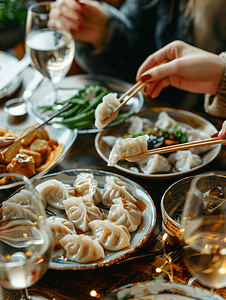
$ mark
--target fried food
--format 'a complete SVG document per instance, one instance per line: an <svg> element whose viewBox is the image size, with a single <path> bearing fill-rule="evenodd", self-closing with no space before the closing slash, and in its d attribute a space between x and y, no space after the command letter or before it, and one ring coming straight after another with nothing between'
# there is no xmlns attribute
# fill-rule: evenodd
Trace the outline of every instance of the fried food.
<svg viewBox="0 0 226 300"><path fill-rule="evenodd" d="M9 172L18 173L23 175L29 178L35 175L36 173L44 171L44 170L55 162L63 152L63 145L58 143L56 140L51 139L48 133L43 126L42 126L27 136L19 142L11 145L0 153L0 173L5 173ZM14 136L17 138L22 136L33 129L36 126L32 125L27 128L20 131L19 136L14 132L3 127L0 127L0 136ZM1 181L0 185L8 182L9 177Z"/></svg>

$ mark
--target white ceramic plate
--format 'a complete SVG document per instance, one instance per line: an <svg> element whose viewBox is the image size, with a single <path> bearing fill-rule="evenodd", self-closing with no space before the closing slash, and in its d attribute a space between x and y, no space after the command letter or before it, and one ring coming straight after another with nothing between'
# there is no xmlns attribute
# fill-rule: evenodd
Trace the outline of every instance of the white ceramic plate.
<svg viewBox="0 0 226 300"><path fill-rule="evenodd" d="M84 74L86 75L69 76L65 78L60 82L59 86L63 88L74 88L71 90L59 90L59 97L63 99L63 100L68 99L74 95L75 95L78 90L85 87L85 85L91 85L97 83L102 87L104 87L113 92L115 92L120 95L126 92L132 85L124 81L111 77L100 75L92 75ZM50 117L53 113L51 111L43 113L38 107L42 106L51 105L53 104L53 100L50 98L52 91L52 86L50 82L44 82L34 93L31 97L28 106L29 113L35 116L38 122L44 121ZM120 113L124 113L129 112L131 115L140 111L143 105L144 101L143 94L139 91L136 96L132 97L120 111ZM78 129L80 134L87 133L95 133L101 131L94 126L86 128ZM110 126L114 126L124 121L125 118L116 123Z"/></svg>
<svg viewBox="0 0 226 300"><path fill-rule="evenodd" d="M61 162L68 152L73 144L77 137L78 131L76 130L71 130L66 127L66 126L59 124L52 124L50 125L45 125L44 127L47 131L51 139L56 140L58 143L63 145L63 151L57 160L44 170L31 177L30 179L40 178L41 177L47 173L53 168ZM7 128L8 130L12 129L17 135L25 127L21 128L18 126L13 126L12 128L8 127ZM19 185L18 181L17 183L13 183L2 186L1 185L1 189L5 188L4 189L13 187L17 185Z"/></svg>
<svg viewBox="0 0 226 300"><path fill-rule="evenodd" d="M135 284L130 284L120 288L105 296L100 299L103 300L122 300L126 299L147 300L186 300L190 299L197 300L221 300L225 299L216 294L212 294L207 290L196 287L189 286L182 284L177 283L161 282L150 281L150 282L141 283Z"/></svg>
<svg viewBox="0 0 226 300"><path fill-rule="evenodd" d="M19 61L17 58L10 54L3 51L0 51L0 78L2 78L9 68ZM0 90L0 99L4 97L9 96L20 86L22 80L22 76L18 76L14 78L7 86Z"/></svg>
<svg viewBox="0 0 226 300"><path fill-rule="evenodd" d="M150 119L153 123L157 120L159 113L163 111L167 112L169 116L176 120L177 122L193 128L198 129L204 131L211 136L213 134L218 131L210 122L196 114L184 110L162 107L155 107L150 109L146 109L145 112L138 113L137 115L141 117ZM208 164L215 159L221 149L221 145L217 145L207 152L200 155L202 159L202 164L188 171L184 172L167 173L155 174L145 174L137 171L131 170L128 166L127 161L121 161L116 164L115 167L116 168L131 175L152 179L166 179L175 178L181 176L185 176L190 173L203 167ZM97 151L100 156L104 161L108 162L109 155L112 148L107 145L101 137L110 135L118 137L122 137L126 133L129 126L131 122L126 122L116 127L110 128L104 131L97 134L95 140L95 147Z"/></svg>
<svg viewBox="0 0 226 300"><path fill-rule="evenodd" d="M143 212L143 218L142 222L138 228L135 232L131 234L131 242L130 246L126 248L116 252L110 252L101 260L95 262L82 264L66 260L64 256L65 252L62 247L58 249L53 253L53 257L49 267L52 269L76 269L92 269L112 264L126 257L140 248L152 233L156 222L156 211L155 206L151 197L141 186L134 182L122 176L112 173L97 170L83 169L79 169L75 170L69 170L47 175L39 179L34 180L34 184L35 186L47 180L51 179L55 179L68 184L72 185L74 182L77 175L82 172L92 173L97 181L98 182L98 186L102 191L105 184L105 180L106 176L115 176L119 178L128 184L129 184L134 196L142 201L143 201L145 208ZM63 217L66 211L56 209L50 206L47 206L47 214L52 213L58 216ZM107 210L103 208L104 214L107 214ZM87 232L86 234L91 234L91 232Z"/></svg>

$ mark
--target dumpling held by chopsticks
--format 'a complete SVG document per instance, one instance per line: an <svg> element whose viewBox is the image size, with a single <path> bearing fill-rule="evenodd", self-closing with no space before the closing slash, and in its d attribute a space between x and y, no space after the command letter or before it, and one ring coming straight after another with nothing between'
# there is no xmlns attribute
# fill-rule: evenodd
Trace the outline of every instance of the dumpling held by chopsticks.
<svg viewBox="0 0 226 300"><path fill-rule="evenodd" d="M108 125L109 121L108 119L113 112L119 105L120 103L118 98L117 97L117 93L110 93L103 97L102 102L97 107L95 111L95 126L99 129L101 129Z"/></svg>

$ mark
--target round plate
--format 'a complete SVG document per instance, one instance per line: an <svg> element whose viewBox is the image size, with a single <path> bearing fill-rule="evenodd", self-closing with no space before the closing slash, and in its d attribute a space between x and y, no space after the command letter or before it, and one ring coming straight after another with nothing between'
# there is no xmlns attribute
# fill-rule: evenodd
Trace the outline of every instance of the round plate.
<svg viewBox="0 0 226 300"><path fill-rule="evenodd" d="M12 55L2 51L0 51L0 78L2 78L8 69L13 66L13 65L19 61L16 57ZM7 86L0 90L0 99L4 97L9 96L20 86L22 80L22 76L18 76L14 78Z"/></svg>
<svg viewBox="0 0 226 300"><path fill-rule="evenodd" d="M78 90L85 87L85 85L91 85L97 83L102 87L104 87L113 92L115 92L120 95L126 92L132 85L124 81L111 77L100 75L90 75L86 75L69 76L63 79L60 83L60 87L68 90L59 90L59 98L62 98L63 100L68 99L76 94ZM51 82L46 83L46 82L37 89L31 97L29 102L28 109L30 113L34 115L38 122L41 122L46 120L54 113L49 111L44 113L39 109L40 106L53 105L53 97L51 101L49 93L53 93L53 91ZM122 113L129 112L131 115L140 111L142 107L144 102L144 98L142 93L138 92L136 96L132 97L120 111ZM94 126L77 130L80 134L89 133L96 133L102 131ZM118 122L108 127L114 126L124 121L125 117Z"/></svg>
<svg viewBox="0 0 226 300"><path fill-rule="evenodd" d="M154 107L138 114L137 115L143 118L148 118L154 123L157 119L160 112L164 111L168 113L168 115L178 122L187 126L204 131L210 136L218 131L210 122L203 118L193 113L183 110L164 107ZM203 167L208 164L215 159L221 149L221 145L216 145L210 150L200 155L202 159L202 164L188 171L184 172L167 173L155 174L149 174L139 173L131 170L128 166L126 161L121 161L116 164L115 167L116 168L131 175L152 179L167 179L174 178L188 174ZM107 145L101 137L111 135L111 136L122 137L126 133L130 123L129 124L125 122L119 126L111 128L97 134L95 140L95 147L98 153L104 161L108 162L108 158L112 148Z"/></svg>
<svg viewBox="0 0 226 300"><path fill-rule="evenodd" d="M82 264L66 260L64 256L65 251L61 248L57 249L53 254L53 257L49 267L52 269L92 269L109 265L113 264L126 257L140 248L152 233L156 222L156 211L155 206L151 197L141 186L134 182L122 176L112 173L97 170L83 169L79 169L75 170L69 170L47 175L41 178L34 181L35 186L47 180L55 179L68 184L73 185L74 182L77 175L82 172L91 173L98 182L98 186L102 191L106 182L105 180L106 176L114 176L118 178L127 183L130 187L133 193L134 197L139 198L145 204L145 208L143 212L143 217L142 222L136 231L131 234L131 242L130 246L126 248L116 252L110 252L101 260L95 262ZM62 218L66 211L56 209L50 206L47 206L47 211L48 215L50 212L57 215ZM107 210L105 208L103 213L107 214ZM87 234L91 234L91 231L86 233Z"/></svg>
<svg viewBox="0 0 226 300"><path fill-rule="evenodd" d="M153 299L158 300L185 300L189 299L198 300L221 300L225 299L215 293L211 293L207 290L196 287L189 286L182 284L177 283L161 282L150 281L150 282L141 283L135 284L130 284L122 287L101 298L101 300L122 300L124 299L149 300ZM154 297L149 297L152 295Z"/></svg>
<svg viewBox="0 0 226 300"><path fill-rule="evenodd" d="M37 173L29 179L34 179L39 178L46 174L47 173L61 162L68 152L76 139L78 134L78 130L71 130L62 124L52 124L50 125L44 125L44 127L52 140L56 140L58 143L63 145L63 151L57 160L53 161L53 163L44 170L41 172ZM17 125L18 126L7 127L8 130L13 130L17 135L24 127L22 128ZM11 183L0 187L0 189L5 189L14 187L21 184L18 182L16 183Z"/></svg>

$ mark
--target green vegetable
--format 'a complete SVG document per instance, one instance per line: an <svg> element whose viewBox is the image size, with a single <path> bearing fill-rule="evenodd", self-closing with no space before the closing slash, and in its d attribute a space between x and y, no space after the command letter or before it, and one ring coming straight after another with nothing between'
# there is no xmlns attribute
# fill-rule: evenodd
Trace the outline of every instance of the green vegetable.
<svg viewBox="0 0 226 300"><path fill-rule="evenodd" d="M186 130L185 132L180 131L182 130L177 129L178 125L176 125L172 128L164 130L162 129L159 131L165 133L169 134L173 132L177 140L181 143L186 143L187 141L187 134ZM170 135L169 138L170 140Z"/></svg>
<svg viewBox="0 0 226 300"><path fill-rule="evenodd" d="M96 107L102 102L103 97L107 95L110 91L106 89L101 88L98 84L87 85L83 88L79 90L75 95L68 99L62 102L56 102L51 106L40 106L39 109L43 112L52 110L55 113L72 103L72 107L64 112L57 116L59 119L58 123L62 123L66 125L71 129L76 128L81 128L90 127L94 125L95 121L95 117L94 115ZM130 115L130 113L124 113L119 115L116 119L111 122L111 124L118 122L123 119ZM71 88L64 88L67 89L73 89Z"/></svg>
<svg viewBox="0 0 226 300"><path fill-rule="evenodd" d="M6 25L10 25L10 24L22 26L23 25L26 23L27 13L27 9L25 6L25 0L0 0L0 24Z"/></svg>

